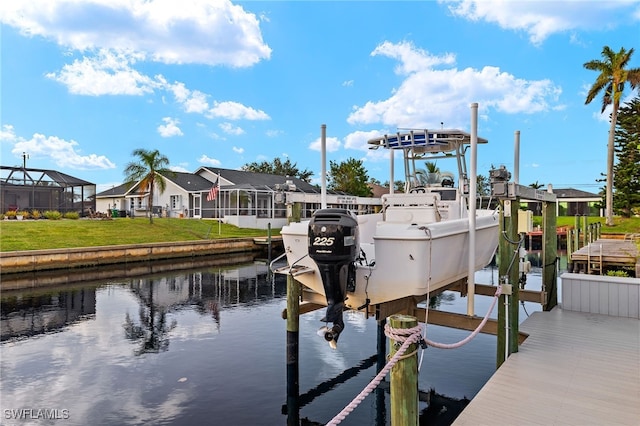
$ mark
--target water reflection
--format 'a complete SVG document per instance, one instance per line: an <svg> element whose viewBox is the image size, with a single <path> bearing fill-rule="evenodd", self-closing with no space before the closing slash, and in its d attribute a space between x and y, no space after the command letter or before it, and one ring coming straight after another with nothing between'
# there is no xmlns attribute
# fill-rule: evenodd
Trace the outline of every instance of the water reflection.
<svg viewBox="0 0 640 426"><path fill-rule="evenodd" d="M281 411L286 400L285 323L280 316L286 304L286 280L280 276L270 276L266 265L252 261L225 267L213 260L193 268L166 270L118 278L110 271L108 277L78 284L20 291L3 291L1 298L2 339L0 365L3 416L7 410L32 409L69 410L64 425L175 425L218 424L285 425L287 415ZM325 424L358 394L376 374L375 366L377 322L353 311L345 314L346 328L338 351L332 350L316 333L324 313L320 310L300 317L300 394L299 417L305 424ZM421 424L443 424L482 387L495 369L495 336L480 335L465 347L454 351L427 349L418 384L426 398L421 404ZM341 425L383 425L388 423L389 400L384 389L367 397ZM432 305L453 312L465 312L467 302L451 292L431 301ZM456 342L469 333L430 325L427 336L434 341ZM3 424L48 424L37 420L4 418ZM491 299L477 298L477 310L481 315ZM490 283L495 271L487 270L476 281Z"/></svg>
<svg viewBox="0 0 640 426"><path fill-rule="evenodd" d="M96 312L95 307L96 297L95 288L80 288L74 289L29 294L17 293L3 295L0 307L1 312L0 323L1 336L0 341L12 339L26 338L50 332L56 332L70 324L94 317Z"/></svg>

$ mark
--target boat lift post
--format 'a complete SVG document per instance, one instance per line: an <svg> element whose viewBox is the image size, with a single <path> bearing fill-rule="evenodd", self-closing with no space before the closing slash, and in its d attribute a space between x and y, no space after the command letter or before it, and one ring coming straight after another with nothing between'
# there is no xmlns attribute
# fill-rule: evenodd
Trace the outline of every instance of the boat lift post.
<svg viewBox="0 0 640 426"><path fill-rule="evenodd" d="M326 210L327 206L327 194L326 171L326 124L322 124L321 127L321 208Z"/></svg>
<svg viewBox="0 0 640 426"><path fill-rule="evenodd" d="M475 279L475 258L476 236L476 214L477 172L477 147L478 103L471 103L471 120L470 143L471 148L470 169L469 193L468 202L469 234L468 276L467 315L473 317L474 313Z"/></svg>
<svg viewBox="0 0 640 426"><path fill-rule="evenodd" d="M500 285L504 285L498 308L497 366L501 365L510 354L518 351L520 288L519 282L520 268L515 266L523 238L518 227L518 212L521 198L543 202L543 301L544 310L549 310L556 305L557 291L556 287L557 247L555 207L556 197L550 190L542 191L509 181L511 174L503 166L498 169L491 170L490 175L492 195L499 199L502 207L500 213L499 270ZM519 131L516 135L516 147L519 143Z"/></svg>

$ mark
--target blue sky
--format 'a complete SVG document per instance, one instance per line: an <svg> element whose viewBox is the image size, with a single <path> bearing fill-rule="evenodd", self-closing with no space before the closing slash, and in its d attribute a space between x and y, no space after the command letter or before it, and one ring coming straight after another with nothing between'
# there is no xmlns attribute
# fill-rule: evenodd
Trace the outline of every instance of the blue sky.
<svg viewBox="0 0 640 426"><path fill-rule="evenodd" d="M174 170L192 172L201 166L237 169L246 163L289 159L301 169L313 170L315 183L320 181L321 161L319 146L321 124L327 124L327 162L362 158L369 175L383 182L389 180L387 152L366 150L367 139L404 128L470 128L470 103L479 103L479 135L490 141L478 151L478 172L487 175L491 165L504 165L513 172L514 131L521 131L520 184L535 182L598 192L600 173L606 171L608 111L600 115L601 97L585 106L586 93L598 74L583 68L584 62L601 58L602 47L638 49L640 38L640 1L352 1L348 2L185 0L3 0L0 4L1 34L1 165L21 167L24 153L28 153L27 167L54 169L98 184L98 191L123 183L123 170L135 148L156 149L168 157ZM636 52L629 67L640 67L640 52ZM634 95L627 86L625 101Z"/></svg>

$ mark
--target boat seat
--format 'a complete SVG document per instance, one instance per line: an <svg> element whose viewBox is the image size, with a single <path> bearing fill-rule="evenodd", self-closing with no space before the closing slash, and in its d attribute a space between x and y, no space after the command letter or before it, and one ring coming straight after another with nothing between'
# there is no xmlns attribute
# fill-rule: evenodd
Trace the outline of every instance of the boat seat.
<svg viewBox="0 0 640 426"><path fill-rule="evenodd" d="M399 194L391 194L383 195L382 199L384 208L385 222L408 223L431 223L440 221L441 217L436 207L440 201L440 193L425 193Z"/></svg>

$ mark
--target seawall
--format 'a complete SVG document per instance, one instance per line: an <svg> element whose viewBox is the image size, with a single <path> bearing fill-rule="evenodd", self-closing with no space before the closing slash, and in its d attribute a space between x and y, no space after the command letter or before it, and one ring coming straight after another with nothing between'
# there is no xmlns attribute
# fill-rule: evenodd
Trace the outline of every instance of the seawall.
<svg viewBox="0 0 640 426"><path fill-rule="evenodd" d="M106 246L60 249L0 252L0 275L29 272L50 271L142 262L154 260L179 259L186 259L201 256L239 254L266 251L267 247L262 240L251 238L236 238L201 241L175 242ZM272 243L272 249L282 245L281 240L275 239Z"/></svg>

